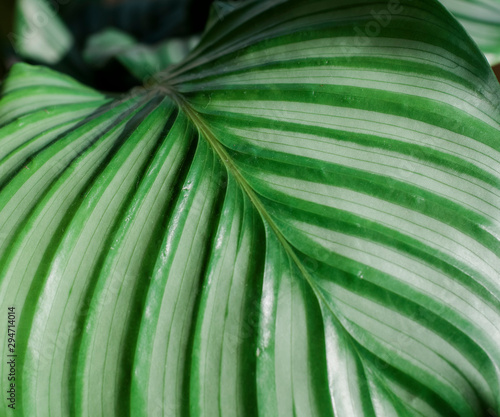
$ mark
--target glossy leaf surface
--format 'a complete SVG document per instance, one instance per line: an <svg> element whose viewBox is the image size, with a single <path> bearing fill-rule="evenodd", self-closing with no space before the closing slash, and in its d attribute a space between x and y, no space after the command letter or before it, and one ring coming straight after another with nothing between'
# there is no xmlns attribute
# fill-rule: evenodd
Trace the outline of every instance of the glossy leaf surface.
<svg viewBox="0 0 500 417"><path fill-rule="evenodd" d="M198 46L183 62L158 75L159 84L112 100L53 71L17 64L6 83L0 105L0 308L17 307L18 414L32 417L95 416L452 416L469 417L496 416L500 410L500 87L484 57L453 17L435 1L370 2L366 1L287 1L248 2L213 19ZM6 357L5 323L0 322L0 353Z"/></svg>

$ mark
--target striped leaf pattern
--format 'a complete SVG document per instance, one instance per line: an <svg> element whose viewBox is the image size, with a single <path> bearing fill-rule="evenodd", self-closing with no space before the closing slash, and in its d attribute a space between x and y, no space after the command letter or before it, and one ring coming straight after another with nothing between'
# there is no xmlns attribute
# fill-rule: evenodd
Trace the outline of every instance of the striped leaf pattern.
<svg viewBox="0 0 500 417"><path fill-rule="evenodd" d="M111 99L51 70L17 64L5 84L0 104L0 312L15 305L17 317L17 415L34 417L161 416L446 416L469 417L498 416L500 407L500 88L484 56L448 11L434 0L277 0L245 2L214 14L199 44L184 61L156 75L157 84ZM6 323L0 320L0 355L7 356Z"/></svg>

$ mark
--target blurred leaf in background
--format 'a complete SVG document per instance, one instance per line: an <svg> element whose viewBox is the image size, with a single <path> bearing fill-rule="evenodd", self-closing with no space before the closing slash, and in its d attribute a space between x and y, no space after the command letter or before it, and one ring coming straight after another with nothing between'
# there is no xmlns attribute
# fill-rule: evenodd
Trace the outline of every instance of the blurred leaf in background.
<svg viewBox="0 0 500 417"><path fill-rule="evenodd" d="M137 42L133 37L126 33L116 29L110 28L90 37L84 50L83 55L86 62L93 67L100 68L107 66L113 60L124 66L139 82L146 83L154 77L157 73L171 65L179 63L198 42L199 37L195 35L183 38L173 38L154 45L149 45Z"/></svg>
<svg viewBox="0 0 500 417"><path fill-rule="evenodd" d="M137 79L116 59L107 59L104 65L96 65L83 59L83 52L92 36L111 28L125 33L133 39L134 44L150 45L154 50L161 41L173 38L189 37L202 31L207 21L212 0L16 0L11 0L9 8L10 12L2 12L2 38L4 42L2 62L5 71L13 57L9 44L14 45L16 54L24 61L34 64L42 64L67 74L98 89L110 92L124 92L137 85ZM2 7L7 9L8 3L2 1Z"/></svg>
<svg viewBox="0 0 500 417"><path fill-rule="evenodd" d="M440 0L443 5L457 18L477 44L485 55L492 66L500 63L500 0Z"/></svg>

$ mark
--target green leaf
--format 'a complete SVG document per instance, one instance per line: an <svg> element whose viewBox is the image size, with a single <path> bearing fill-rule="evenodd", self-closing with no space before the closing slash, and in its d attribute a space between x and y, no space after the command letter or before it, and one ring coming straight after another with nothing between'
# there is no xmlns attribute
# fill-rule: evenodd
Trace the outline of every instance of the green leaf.
<svg viewBox="0 0 500 417"><path fill-rule="evenodd" d="M113 100L51 70L18 63L7 80L0 102L0 310L16 306L16 414L29 417L98 416L439 416L480 417L500 414L500 87L483 55L451 14L435 1L282 1L246 2L209 26L198 45L185 60L155 76L158 83ZM8 357L7 322L0 321L0 356ZM8 391L7 378L0 379L1 390ZM0 372L7 376L9 369L5 359Z"/></svg>

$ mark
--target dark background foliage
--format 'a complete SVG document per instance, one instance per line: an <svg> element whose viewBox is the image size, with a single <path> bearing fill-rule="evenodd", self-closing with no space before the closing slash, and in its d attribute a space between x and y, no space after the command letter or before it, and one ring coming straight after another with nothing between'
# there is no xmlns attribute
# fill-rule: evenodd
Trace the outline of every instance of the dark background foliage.
<svg viewBox="0 0 500 417"><path fill-rule="evenodd" d="M114 61L102 68L91 68L82 60L82 52L89 37L109 27L113 27L129 33L141 43L154 45L162 40L174 37L183 37L202 32L207 21L212 0L66 0L58 2L58 13L74 36L76 46L62 60L53 67L97 88L109 91L125 91L137 83L124 68ZM21 59L15 52L9 41L8 35L13 32L14 8L15 0L0 0L0 48L1 54L0 79L3 79L9 67L15 62ZM27 60L34 64L38 63Z"/></svg>
<svg viewBox="0 0 500 417"><path fill-rule="evenodd" d="M9 45L7 35L13 30L12 25L13 23L14 5L15 0L1 0L0 3L0 80L4 78L7 69L10 65L7 61L7 55L6 51L9 49Z"/></svg>

